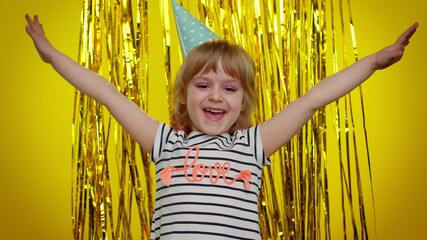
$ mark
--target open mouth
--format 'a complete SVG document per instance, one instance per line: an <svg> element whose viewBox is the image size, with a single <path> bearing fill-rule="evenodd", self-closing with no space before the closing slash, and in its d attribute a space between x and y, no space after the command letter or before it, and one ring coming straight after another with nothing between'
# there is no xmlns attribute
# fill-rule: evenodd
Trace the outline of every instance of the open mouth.
<svg viewBox="0 0 427 240"><path fill-rule="evenodd" d="M205 108L204 110L206 115L208 119L216 121L221 119L225 113L225 111L220 109Z"/></svg>

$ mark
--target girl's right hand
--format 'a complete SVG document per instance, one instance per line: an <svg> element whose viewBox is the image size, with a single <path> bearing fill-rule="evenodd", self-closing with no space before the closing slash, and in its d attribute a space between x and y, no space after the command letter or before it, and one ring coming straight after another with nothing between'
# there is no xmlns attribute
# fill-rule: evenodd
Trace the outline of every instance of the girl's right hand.
<svg viewBox="0 0 427 240"><path fill-rule="evenodd" d="M50 63L51 59L50 58L50 54L55 50L46 37L44 33L43 27L41 23L40 23L37 15L35 15L33 20L27 13L25 16L28 24L26 27L26 31L30 37L31 37L38 52L42 60L47 63Z"/></svg>

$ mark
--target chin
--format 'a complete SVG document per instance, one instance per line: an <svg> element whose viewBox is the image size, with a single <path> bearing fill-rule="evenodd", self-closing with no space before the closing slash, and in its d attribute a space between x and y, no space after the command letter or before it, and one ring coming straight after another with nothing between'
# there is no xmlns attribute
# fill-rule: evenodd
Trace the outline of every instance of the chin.
<svg viewBox="0 0 427 240"><path fill-rule="evenodd" d="M219 135L223 133L222 131L203 131L204 133L211 136L215 136Z"/></svg>
<svg viewBox="0 0 427 240"><path fill-rule="evenodd" d="M205 129L201 131L208 135L214 136L219 135L225 133L229 133L229 131L227 130L210 129Z"/></svg>

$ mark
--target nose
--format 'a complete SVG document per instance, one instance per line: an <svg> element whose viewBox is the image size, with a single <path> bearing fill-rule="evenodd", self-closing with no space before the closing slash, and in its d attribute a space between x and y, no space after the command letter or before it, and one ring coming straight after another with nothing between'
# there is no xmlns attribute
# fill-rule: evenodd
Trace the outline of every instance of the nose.
<svg viewBox="0 0 427 240"><path fill-rule="evenodd" d="M209 94L209 100L216 102L221 102L222 100L222 98L221 91L217 89L212 89Z"/></svg>

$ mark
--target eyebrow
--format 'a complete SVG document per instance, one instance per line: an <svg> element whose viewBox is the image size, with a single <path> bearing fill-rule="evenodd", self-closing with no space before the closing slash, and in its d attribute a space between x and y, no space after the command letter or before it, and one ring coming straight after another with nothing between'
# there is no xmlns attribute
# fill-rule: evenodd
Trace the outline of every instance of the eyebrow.
<svg viewBox="0 0 427 240"><path fill-rule="evenodd" d="M222 78L221 78L223 82L236 82L240 84L241 84L241 81L239 79L232 77L228 76L230 77ZM212 78L210 78L205 75L200 75L195 77L191 80L193 81L197 79L208 80L208 81L212 81Z"/></svg>

